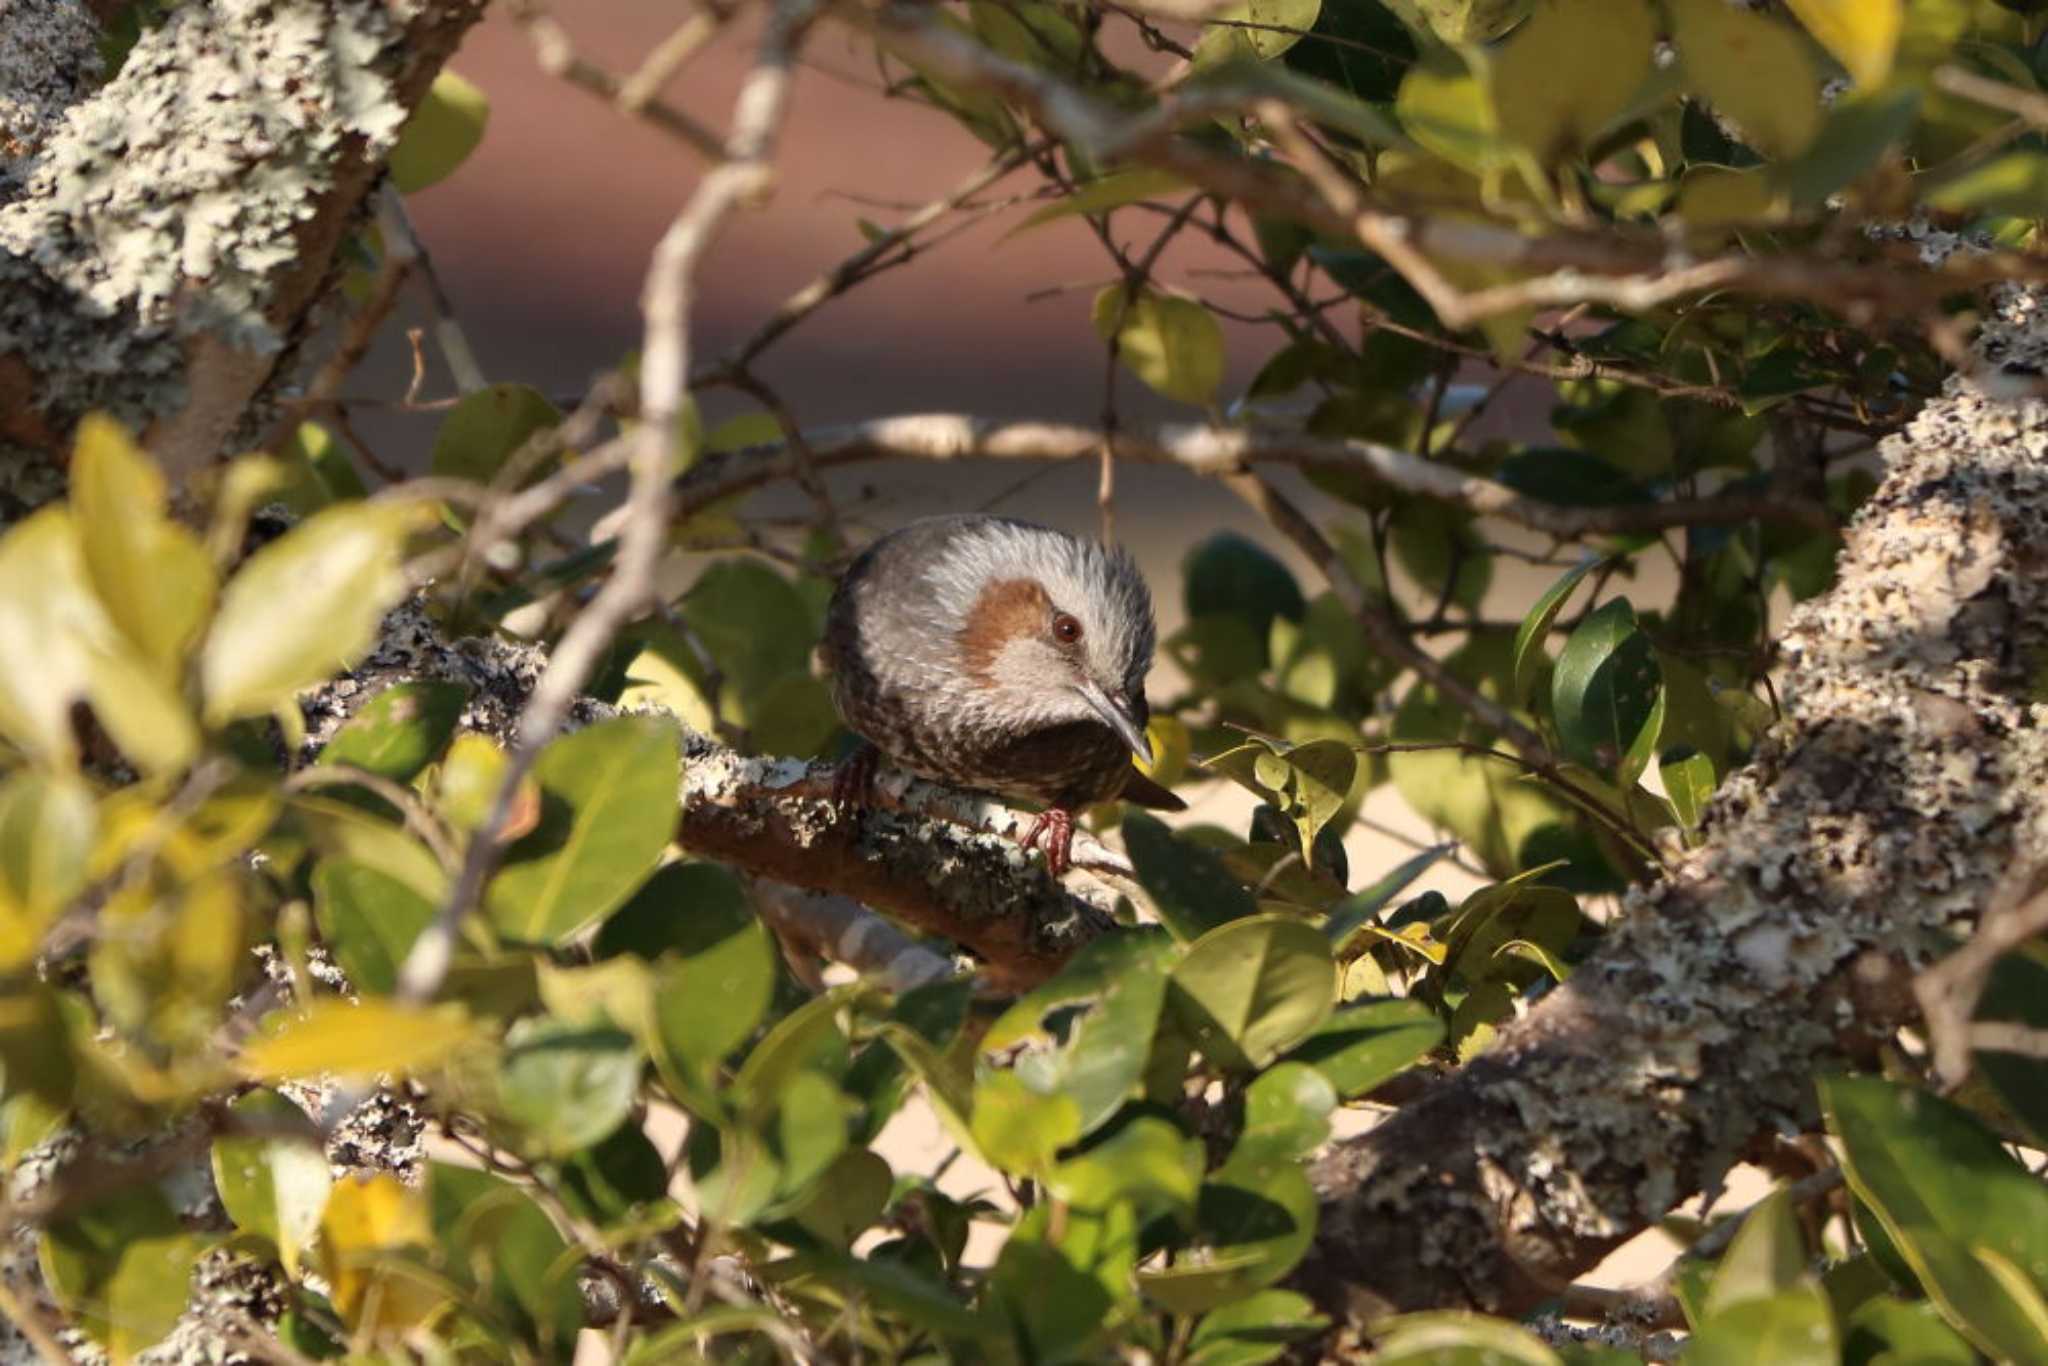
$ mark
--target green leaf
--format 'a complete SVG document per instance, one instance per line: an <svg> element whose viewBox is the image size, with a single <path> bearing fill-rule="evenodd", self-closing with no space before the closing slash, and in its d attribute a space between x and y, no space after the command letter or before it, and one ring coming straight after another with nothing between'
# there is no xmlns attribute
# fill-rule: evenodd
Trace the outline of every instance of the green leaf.
<svg viewBox="0 0 2048 1366"><path fill-rule="evenodd" d="M622 1030L544 1017L532 1017L515 1022L508 1031L498 1073L498 1103L506 1118L517 1126L526 1151L536 1156L562 1157L603 1140L620 1126L633 1107L641 1073L642 1054L632 1037Z"/></svg>
<svg viewBox="0 0 2048 1366"><path fill-rule="evenodd" d="M1824 204L1828 197L1862 177L1907 138L1921 109L1922 93L1916 86L1907 85L1890 87L1839 101L1830 109L1818 135L1801 155L1776 167L1773 180L1790 192L1794 205L1807 209Z"/></svg>
<svg viewBox="0 0 2048 1366"><path fill-rule="evenodd" d="M790 1215L807 1231L837 1248L845 1249L883 1216L890 1198L894 1177L888 1162L872 1151L857 1148L843 1152L814 1185L807 1200Z"/></svg>
<svg viewBox="0 0 2048 1366"><path fill-rule="evenodd" d="M829 989L780 1019L751 1050L732 1081L731 1095L744 1112L758 1117L774 1111L784 1090L801 1073L844 1062L846 1043L838 1018L849 997L859 990L857 984Z"/></svg>
<svg viewBox="0 0 2048 1366"><path fill-rule="evenodd" d="M241 717L268 715L292 700L296 693L353 664L372 644L382 615L407 592L400 558L417 510L401 505L345 504L322 511L252 555L226 586L198 663L207 720L214 725Z"/></svg>
<svg viewBox="0 0 2048 1366"><path fill-rule="evenodd" d="M463 396L442 422L435 436L429 466L434 475L467 479L487 484L494 480L506 463L538 434L561 425L562 413L542 394L531 386L499 382ZM532 462L529 478L541 472L546 462Z"/></svg>
<svg viewBox="0 0 2048 1366"><path fill-rule="evenodd" d="M368 490L342 446L322 424L302 421L277 453L278 463L284 467L284 484L275 492L278 499L299 516L307 516L335 503L368 498ZM217 503L216 527L224 517ZM247 507L241 508L238 519L246 519Z"/></svg>
<svg viewBox="0 0 2048 1366"><path fill-rule="evenodd" d="M1286 1350L1286 1344L1321 1333L1329 1323L1305 1296L1288 1290L1264 1290L1218 1308L1203 1317L1189 1341L1185 1366L1260 1366L1278 1359Z"/></svg>
<svg viewBox="0 0 2048 1366"><path fill-rule="evenodd" d="M627 715L606 720L551 742L532 770L542 795L542 813L537 827L510 847L502 866L485 890L484 906L502 935L524 943L558 943L618 907L652 872L675 827L681 758L679 734L672 720L644 715Z"/></svg>
<svg viewBox="0 0 2048 1366"><path fill-rule="evenodd" d="M1317 1198L1298 1162L1258 1153L1235 1155L1202 1186L1197 1211L1197 1245L1168 1268L1137 1273L1144 1294L1177 1314L1201 1313L1236 1300L1283 1277L1296 1265L1314 1237L1317 1215Z"/></svg>
<svg viewBox="0 0 2048 1366"><path fill-rule="evenodd" d="M444 751L469 699L468 688L458 683L427 680L399 683L385 689L361 708L328 743L316 762L353 766L400 783L408 783Z"/></svg>
<svg viewBox="0 0 2048 1366"><path fill-rule="evenodd" d="M166 484L158 469L115 421L94 413L80 423L70 471L70 497L84 562L100 603L156 675L175 683L184 658L210 613L218 584L213 562L198 538L166 515Z"/></svg>
<svg viewBox="0 0 2048 1366"><path fill-rule="evenodd" d="M723 868L708 864L671 864L659 869L599 931L595 950L604 959L629 953L656 965L655 1007L661 1046L674 1059L702 1073L712 1068L755 1032L768 1008L774 992L777 959L774 946L736 878Z"/></svg>
<svg viewBox="0 0 2048 1366"><path fill-rule="evenodd" d="M1689 831L1696 831L1702 821L1707 803L1718 784L1713 763L1705 754L1695 752L1680 758L1667 758L1660 761L1660 775L1674 812L1682 825Z"/></svg>
<svg viewBox="0 0 2048 1366"><path fill-rule="evenodd" d="M1013 1064L1020 1078L1041 1093L1069 1095L1080 1108L1083 1136L1094 1131L1109 1119L1142 1082L1166 996L1167 973L1176 952L1172 939L1156 931L1124 930L1093 940L1051 981L1026 994L998 1019L983 1038L982 1053L989 1057L1022 1046L1024 1050ZM1067 1022L1064 1044L1056 1044L1045 1023L1048 1014L1077 1006L1081 1010Z"/></svg>
<svg viewBox="0 0 2048 1366"><path fill-rule="evenodd" d="M1561 1366L1560 1358L1525 1328L1505 1321L1465 1311L1441 1311L1398 1316L1377 1324L1375 1362L1411 1366Z"/></svg>
<svg viewBox="0 0 2048 1366"><path fill-rule="evenodd" d="M1564 155L1582 150L1626 110L1651 73L1656 24L1643 0L1554 0L1542 5L1490 57L1487 80L1499 125L1505 134L1546 165Z"/></svg>
<svg viewBox="0 0 2048 1366"><path fill-rule="evenodd" d="M787 674L808 672L810 652L817 633L809 608L790 582L762 563L728 558L706 568L680 604L683 616L726 676L729 691L739 697L743 714L748 701Z"/></svg>
<svg viewBox="0 0 2048 1366"><path fill-rule="evenodd" d="M1335 1011L1287 1055L1292 1060L1312 1065L1328 1079L1340 1098L1350 1099L1365 1095L1419 1060L1444 1039L1445 1027L1439 1016L1421 1001L1399 998L1366 1002Z"/></svg>
<svg viewBox="0 0 2048 1366"><path fill-rule="evenodd" d="M1559 613L1578 584L1605 560L1601 557L1589 555L1549 586L1532 607L1518 627L1513 641L1512 660L1515 699L1519 704L1529 698L1543 669L1549 661L1544 642Z"/></svg>
<svg viewBox="0 0 2048 1366"><path fill-rule="evenodd" d="M236 1117L268 1127L302 1129L302 1137L246 1137L227 1134L215 1139L211 1152L212 1176L224 1209L238 1228L266 1239L277 1248L286 1275L297 1280L309 1254L314 1250L333 1177L317 1129L297 1106L273 1091L256 1090L236 1100L230 1108Z"/></svg>
<svg viewBox="0 0 2048 1366"><path fill-rule="evenodd" d="M1186 189L1188 182L1174 173L1148 168L1137 168L1103 175L1081 186L1072 194L1033 213L1004 236L1004 240L1044 224L1069 217L1102 214L1114 209Z"/></svg>
<svg viewBox="0 0 2048 1366"><path fill-rule="evenodd" d="M1045 1179L1047 1188L1062 1201L1084 1209L1105 1210L1118 1201L1131 1201L1142 1219L1169 1213L1177 1217L1193 1214L1203 1176L1203 1145L1163 1119L1143 1114L1119 1126L1104 1139L1056 1166Z"/></svg>
<svg viewBox="0 0 2048 1366"><path fill-rule="evenodd" d="M1315 26L1321 7L1321 0L1239 0L1210 14L1203 34L1194 51L1193 62L1199 66L1235 60L1264 61L1278 56L1288 50Z"/></svg>
<svg viewBox="0 0 2048 1366"><path fill-rule="evenodd" d="M1839 1344L1833 1317L1825 1295L1815 1286L1804 1285L1762 1297L1743 1299L1709 1316L1690 1340L1685 1355L1687 1366L1824 1366L1840 1366Z"/></svg>
<svg viewBox="0 0 2048 1366"><path fill-rule="evenodd" d="M1551 706L1566 756L1599 772L1614 775L1624 788L1632 785L1653 748L1662 713L1662 677L1653 644L1639 628L1630 602L1617 598L1590 613L1568 637L1553 675Z"/></svg>
<svg viewBox="0 0 2048 1366"><path fill-rule="evenodd" d="M1491 583L1493 556L1472 515L1435 500L1416 498L1403 501L1393 524L1390 543L1396 559L1409 576L1433 598L1448 592L1452 602L1476 611Z"/></svg>
<svg viewBox="0 0 2048 1366"><path fill-rule="evenodd" d="M443 1265L457 1283L477 1291L499 1319L547 1349L542 1359L564 1360L573 1350L582 1308L577 1277L583 1258L569 1255L568 1245L541 1208L521 1190L497 1175L437 1161L429 1165L426 1186L433 1234L441 1249Z"/></svg>
<svg viewBox="0 0 2048 1366"><path fill-rule="evenodd" d="M1788 1195L1780 1189L1751 1209L1719 1263L1702 1308L1708 1320L1742 1300L1768 1297L1793 1288L1804 1278L1808 1261L1804 1237L1799 1227Z"/></svg>
<svg viewBox="0 0 2048 1366"><path fill-rule="evenodd" d="M387 995L395 991L399 969L418 936L435 917L437 907L409 885L372 866L344 858L326 858L316 866L311 879L315 919L322 937L358 991Z"/></svg>
<svg viewBox="0 0 2048 1366"><path fill-rule="evenodd" d="M1316 1149L1329 1138L1328 1116L1336 1108L1338 1097L1330 1081L1317 1068L1301 1062L1280 1062L1260 1074L1246 1090L1244 1127L1238 1137L1233 1153L1241 1155L1260 1154L1277 1158L1302 1157Z"/></svg>
<svg viewBox="0 0 2048 1366"><path fill-rule="evenodd" d="M1845 1327L1844 1360L1852 1366L1971 1366L1979 1359L1968 1343L1942 1320L1936 1307L1925 1301L1910 1302L1891 1296L1881 1296L1865 1301L1850 1316Z"/></svg>
<svg viewBox="0 0 2048 1366"><path fill-rule="evenodd" d="M206 1240L185 1233L175 1211L155 1185L129 1186L50 1226L43 1233L40 1245L41 1272L57 1299L116 1363L126 1363L168 1334L186 1308L192 1273Z"/></svg>
<svg viewBox="0 0 2048 1366"><path fill-rule="evenodd" d="M1195 300L1144 288L1133 298L1125 285L1112 285L1097 295L1092 312L1095 329L1105 342L1115 339L1119 360L1150 387L1167 397L1198 406L1208 405L1223 380L1226 359L1221 328L1212 314Z"/></svg>
<svg viewBox="0 0 2048 1366"><path fill-rule="evenodd" d="M1409 858L1366 888L1354 894L1332 909L1325 924L1325 933L1334 954L1343 955L1358 931L1378 918L1382 910L1402 891L1431 867L1454 850L1454 845L1447 843L1428 848Z"/></svg>
<svg viewBox="0 0 2048 1366"><path fill-rule="evenodd" d="M1315 928L1283 915L1258 915L1220 926L1193 943L1173 970L1171 1001L1202 1052L1219 1066L1235 1070L1258 1069L1315 1029L1331 1012L1335 988L1334 967L1327 944Z"/></svg>
<svg viewBox="0 0 2048 1366"><path fill-rule="evenodd" d="M1082 1114L1074 1101L1064 1094L1042 1095L1030 1089L1010 1071L996 1071L981 1079L975 1087L971 1120L972 1137L984 1158L998 1170L1034 1178L1050 1167L1060 1149L1080 1139Z"/></svg>
<svg viewBox="0 0 2048 1366"><path fill-rule="evenodd" d="M429 850L394 821L331 798L297 796L289 807L293 823L322 858L348 860L365 866L408 888L416 897L437 905L448 891L449 875Z"/></svg>
<svg viewBox="0 0 2048 1366"><path fill-rule="evenodd" d="M1184 607L1190 621L1219 616L1240 617L1247 622L1259 653L1256 669L1266 667L1265 648L1276 616L1299 622L1306 612L1306 601L1295 579L1286 566L1262 546L1235 532L1218 532L1195 544L1182 559Z"/></svg>
<svg viewBox="0 0 2048 1366"><path fill-rule="evenodd" d="M1215 854L1192 843L1180 840L1157 818L1135 811L1128 813L1121 826L1125 844L1141 885L1151 898L1163 922L1176 938L1188 943L1220 925L1254 914L1257 908L1250 892L1227 871Z"/></svg>
<svg viewBox="0 0 2048 1366"><path fill-rule="evenodd" d="M1844 66L1859 87L1868 90L1883 85L1890 74L1904 24L1906 0L1788 0L1789 7L1809 32Z"/></svg>
<svg viewBox="0 0 2048 1366"><path fill-rule="evenodd" d="M0 782L0 971L11 971L28 964L39 950L44 933L85 886L98 823L98 813L91 790L78 778L21 769Z"/></svg>
<svg viewBox="0 0 2048 1366"><path fill-rule="evenodd" d="M1969 169L1939 185L1924 198L1929 207L1943 210L2010 215L2025 218L2048 217L2048 155L2032 150L2013 150Z"/></svg>
<svg viewBox="0 0 2048 1366"><path fill-rule="evenodd" d="M2013 1023L2039 1030L2048 1030L2048 967L2028 949L2006 953L1994 963L1975 1014L1976 1020ZM2025 1128L2037 1147L2048 1143L2048 1061L2019 1052L1980 1049L1974 1053L1974 1064L2014 1118Z"/></svg>
<svg viewBox="0 0 2048 1366"><path fill-rule="evenodd" d="M1876 1215L1887 1234L1949 1320L1990 1356L2035 1360L2048 1327L2039 1317L2042 1284L2048 1281L2048 1188L2011 1158L1998 1141L1964 1110L1929 1094L1879 1078L1837 1077L1821 1081L1821 1098L1829 1129L1842 1143L1844 1167L1851 1189ZM1983 1259L1987 1252L2020 1271L2020 1284Z"/></svg>
<svg viewBox="0 0 2048 1366"><path fill-rule="evenodd" d="M1419 32L1433 33L1440 42L1453 45L1487 43L1508 31L1533 8L1535 0L1384 0L1388 8Z"/></svg>
<svg viewBox="0 0 2048 1366"><path fill-rule="evenodd" d="M443 67L403 127L387 163L394 182L401 193L413 194L451 175L482 140L489 113L489 102L484 92L452 70Z"/></svg>
<svg viewBox="0 0 2048 1366"><path fill-rule="evenodd" d="M1746 140L1772 160L1794 157L1806 149L1820 129L1823 112L1817 72L1799 35L1779 22L1717 0L1672 0L1673 33L1689 88L1702 95L1742 129Z"/></svg>
<svg viewBox="0 0 2048 1366"><path fill-rule="evenodd" d="M580 1216L605 1228L634 1219L639 1212L664 1201L669 1180L666 1161L642 1129L631 1124L622 1124L599 1142L570 1155L561 1165L561 1192L565 1202Z"/></svg>
<svg viewBox="0 0 2048 1366"><path fill-rule="evenodd" d="M806 1068L797 1071L778 1089L775 1122L771 1132L773 1149L781 1170L776 1192L783 1197L801 1194L846 1151L849 1123L856 1107L831 1080L819 1072Z"/></svg>

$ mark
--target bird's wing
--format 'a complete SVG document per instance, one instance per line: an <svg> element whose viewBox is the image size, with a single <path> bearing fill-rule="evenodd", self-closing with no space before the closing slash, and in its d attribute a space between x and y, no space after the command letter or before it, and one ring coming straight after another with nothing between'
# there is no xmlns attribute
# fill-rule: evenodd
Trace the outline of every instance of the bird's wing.
<svg viewBox="0 0 2048 1366"><path fill-rule="evenodd" d="M1168 811L1179 811L1187 809L1185 801L1168 789L1155 782L1134 767L1119 794L1120 799L1153 809Z"/></svg>

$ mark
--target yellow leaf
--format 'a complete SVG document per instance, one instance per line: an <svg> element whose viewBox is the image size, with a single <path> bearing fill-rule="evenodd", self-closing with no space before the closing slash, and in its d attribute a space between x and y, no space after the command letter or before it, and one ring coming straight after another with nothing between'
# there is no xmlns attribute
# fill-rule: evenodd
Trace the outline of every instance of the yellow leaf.
<svg viewBox="0 0 2048 1366"><path fill-rule="evenodd" d="M415 1008L375 999L352 1005L336 1000L317 1000L304 1011L286 1018L244 1049L240 1066L251 1079L270 1082L322 1074L365 1079L381 1073L419 1072L433 1068L476 1040L477 1031L462 1006L454 1004Z"/></svg>
<svg viewBox="0 0 2048 1366"><path fill-rule="evenodd" d="M1106 341L1115 336L1119 357L1145 384L1166 396L1199 406L1208 403L1221 382L1226 364L1221 326L1203 305L1193 300L1144 289L1126 305L1126 287L1114 284L1097 295L1092 312L1096 330Z"/></svg>
<svg viewBox="0 0 2048 1366"><path fill-rule="evenodd" d="M1785 159L1804 150L1818 132L1825 114L1820 100L1818 71L1798 33L1767 17L1729 6L1724 0L1673 0L1674 35L1689 86L1740 127L1746 141L1770 159Z"/></svg>
<svg viewBox="0 0 2048 1366"><path fill-rule="evenodd" d="M90 580L107 612L160 678L173 679L211 610L217 582L213 565L199 538L166 516L166 484L160 472L116 421L94 413L81 422L71 468L70 500Z"/></svg>
<svg viewBox="0 0 2048 1366"><path fill-rule="evenodd" d="M330 1193L322 1219L322 1251L333 1304L353 1329L370 1336L399 1333L423 1323L439 1308L442 1298L431 1286L405 1273L394 1254L432 1245L432 1229L425 1190L406 1186L394 1176L381 1173L368 1178L342 1181Z"/></svg>
<svg viewBox="0 0 2048 1366"><path fill-rule="evenodd" d="M1545 164L1586 146L1627 108L1652 71L1652 46L1657 35L1651 15L1641 0L1545 0L1504 44L1489 63L1488 84L1500 129Z"/></svg>
<svg viewBox="0 0 2048 1366"><path fill-rule="evenodd" d="M1859 86L1869 90L1883 84L1891 72L1905 18L1905 0L1788 0L1789 6L1805 27L1843 66Z"/></svg>
<svg viewBox="0 0 2048 1366"><path fill-rule="evenodd" d="M1681 181L1678 203L1681 217L1689 228L1712 228L1738 224L1767 222L1783 216L1787 207L1785 197L1762 171L1703 166L1689 169Z"/></svg>

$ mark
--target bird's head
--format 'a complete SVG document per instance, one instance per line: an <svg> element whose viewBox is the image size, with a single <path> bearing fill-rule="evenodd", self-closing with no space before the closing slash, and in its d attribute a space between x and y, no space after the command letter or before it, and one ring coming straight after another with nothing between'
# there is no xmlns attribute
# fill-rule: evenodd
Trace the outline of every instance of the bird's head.
<svg viewBox="0 0 2048 1366"><path fill-rule="evenodd" d="M1149 593L1130 553L1030 524L993 519L952 541L930 577L953 633L961 679L976 708L1005 729L1028 730L1092 719L1108 727L1137 755L1150 762L1144 682L1153 656L1156 634Z"/></svg>

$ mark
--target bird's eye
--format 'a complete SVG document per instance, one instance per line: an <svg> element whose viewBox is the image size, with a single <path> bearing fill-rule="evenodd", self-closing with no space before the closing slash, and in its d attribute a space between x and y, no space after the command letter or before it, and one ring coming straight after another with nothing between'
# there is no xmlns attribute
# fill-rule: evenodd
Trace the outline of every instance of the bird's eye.
<svg viewBox="0 0 2048 1366"><path fill-rule="evenodd" d="M1057 640L1065 644L1073 644L1081 639L1083 632L1080 622L1070 614L1062 612L1054 615L1052 623L1052 632Z"/></svg>

